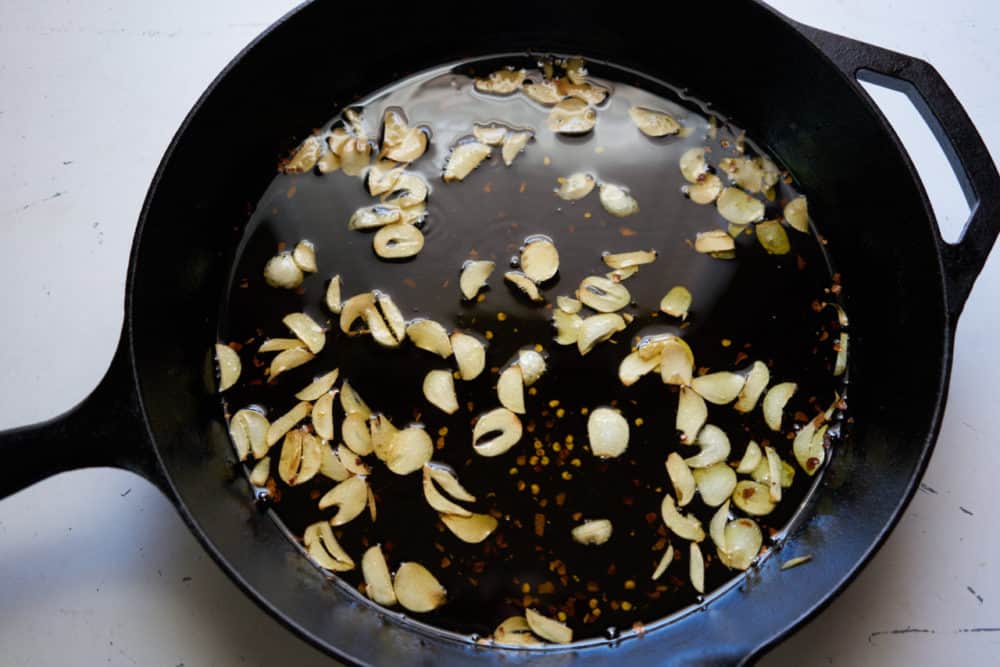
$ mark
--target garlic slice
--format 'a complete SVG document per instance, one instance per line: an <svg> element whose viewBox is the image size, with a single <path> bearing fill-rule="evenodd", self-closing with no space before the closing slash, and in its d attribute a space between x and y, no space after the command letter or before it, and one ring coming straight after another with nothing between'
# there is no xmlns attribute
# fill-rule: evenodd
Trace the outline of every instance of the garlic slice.
<svg viewBox="0 0 1000 667"><path fill-rule="evenodd" d="M599 519L595 520L589 520L575 527L571 531L572 539L578 543L586 545L601 545L607 542L611 537L613 530L613 526L610 520L604 519Z"/></svg>
<svg viewBox="0 0 1000 667"><path fill-rule="evenodd" d="M809 475L814 475L824 462L826 454L824 443L827 428L825 424L817 430L814 422L808 422L797 434L793 442L793 453L801 468Z"/></svg>
<svg viewBox="0 0 1000 667"><path fill-rule="evenodd" d="M314 401L330 391L337 380L339 375L339 368L317 377L307 386L295 394L295 398L304 401Z"/></svg>
<svg viewBox="0 0 1000 667"><path fill-rule="evenodd" d="M366 595L379 604L385 606L394 606L397 602L396 596L393 587L389 569L380 545L375 545L366 550L361 561L361 567L366 587Z"/></svg>
<svg viewBox="0 0 1000 667"><path fill-rule="evenodd" d="M492 72L487 78L476 78L474 84L475 89L480 92L496 95L508 95L517 91L521 88L526 77L525 70L502 69Z"/></svg>
<svg viewBox="0 0 1000 667"><path fill-rule="evenodd" d="M309 241L303 240L295 245L292 256L294 261L303 272L312 273L317 271L316 257L314 245Z"/></svg>
<svg viewBox="0 0 1000 667"><path fill-rule="evenodd" d="M800 232L808 234L810 230L807 200L805 196L798 196L787 203L784 208L783 212L783 216L792 228Z"/></svg>
<svg viewBox="0 0 1000 667"><path fill-rule="evenodd" d="M707 405L702 397L690 387L682 386L680 390L675 425L676 430L681 432L681 443L690 444L694 443L700 431L707 421L708 413Z"/></svg>
<svg viewBox="0 0 1000 667"><path fill-rule="evenodd" d="M725 187L717 199L717 209L720 215L729 222L736 225L746 225L763 219L765 207L762 202L738 188L732 187Z"/></svg>
<svg viewBox="0 0 1000 667"><path fill-rule="evenodd" d="M718 507L728 500L735 489L737 482L736 473L724 462L718 462L707 467L696 469L693 474L699 493L703 502L710 507Z"/></svg>
<svg viewBox="0 0 1000 667"><path fill-rule="evenodd" d="M542 283L555 276L559 268L559 253L550 238L538 236L534 237L525 244L520 253L520 268L527 277L536 283Z"/></svg>
<svg viewBox="0 0 1000 667"><path fill-rule="evenodd" d="M677 336L670 335L654 344L659 353L660 359L661 378L664 383L683 386L690 385L692 381L694 362L693 352L685 341ZM642 354L642 346L639 353Z"/></svg>
<svg viewBox="0 0 1000 667"><path fill-rule="evenodd" d="M651 263L655 261L657 257L657 250L649 249L651 250L644 250L603 254L602 259L609 268L616 269L623 269Z"/></svg>
<svg viewBox="0 0 1000 667"><path fill-rule="evenodd" d="M723 185L721 180L715 174L705 174L700 178L698 182L687 186L685 190L687 195L692 202L701 205L706 205L715 202L719 197L723 190Z"/></svg>
<svg viewBox="0 0 1000 667"><path fill-rule="evenodd" d="M357 475L363 477L371 474L371 468L365 464L358 453L351 451L346 445L342 444L338 446L337 455L345 469L352 475Z"/></svg>
<svg viewBox="0 0 1000 667"><path fill-rule="evenodd" d="M489 277L495 269L495 263L487 260L469 260L464 263L460 276L459 284L461 292L466 299L470 300L475 298L480 290L486 285Z"/></svg>
<svg viewBox="0 0 1000 667"><path fill-rule="evenodd" d="M600 186L599 193L599 198L602 205L608 213L617 217L622 218L629 216L638 212L639 208L638 202L624 189L620 186L606 183Z"/></svg>
<svg viewBox="0 0 1000 667"><path fill-rule="evenodd" d="M394 339L401 342L405 335L406 322L399 308L388 294L381 292L375 291L376 301L382 316L390 331Z"/></svg>
<svg viewBox="0 0 1000 667"><path fill-rule="evenodd" d="M421 469L432 457L434 449L431 438L423 427L410 426L399 431L392 436L385 462L387 467L397 475L405 476Z"/></svg>
<svg viewBox="0 0 1000 667"><path fill-rule="evenodd" d="M766 364L760 361L755 361L747 375L746 380L733 407L737 412L744 413L752 412L770 380L770 372Z"/></svg>
<svg viewBox="0 0 1000 667"><path fill-rule="evenodd" d="M315 136L309 136L302 142L293 155L285 164L283 170L287 173L302 173L307 172L313 169L322 154L322 144L320 139Z"/></svg>
<svg viewBox="0 0 1000 667"><path fill-rule="evenodd" d="M335 314L339 314L342 308L341 299L341 278L339 274L332 277L328 285L325 295L325 301L328 309Z"/></svg>
<svg viewBox="0 0 1000 667"><path fill-rule="evenodd" d="M630 433L628 423L618 410L607 407L599 407L592 411L588 417L587 428L590 449L594 455L603 458L612 458L617 457L624 453L628 446Z"/></svg>
<svg viewBox="0 0 1000 667"><path fill-rule="evenodd" d="M678 453L672 452L668 457L665 464L674 492L677 497L677 504L680 508L686 506L694 497L696 489L696 483L695 478L690 469Z"/></svg>
<svg viewBox="0 0 1000 667"><path fill-rule="evenodd" d="M520 439L522 435L522 424L516 414L504 408L497 408L480 416L473 429L473 448L480 455L490 457L501 455L513 447Z"/></svg>
<svg viewBox="0 0 1000 667"><path fill-rule="evenodd" d="M450 336L450 342L462 381L470 381L479 376L485 367L485 346L477 337L457 331Z"/></svg>
<svg viewBox="0 0 1000 667"><path fill-rule="evenodd" d="M849 335L845 332L841 332L839 336L839 340L837 348L837 356L835 362L833 373L835 377L841 376L846 370L847 366Z"/></svg>
<svg viewBox="0 0 1000 667"><path fill-rule="evenodd" d="M771 446L765 446L764 449L769 477L768 481L769 495L772 502L777 503L781 501L782 495L781 474L782 462L776 451Z"/></svg>
<svg viewBox="0 0 1000 667"><path fill-rule="evenodd" d="M771 500L767 486L757 482L744 480L739 482L736 486L732 496L733 503L745 513L756 516L764 516L773 511L775 505Z"/></svg>
<svg viewBox="0 0 1000 667"><path fill-rule="evenodd" d="M454 146L448 156L443 175L443 181L448 182L462 181L492 153L490 147L477 141L465 141Z"/></svg>
<svg viewBox="0 0 1000 667"><path fill-rule="evenodd" d="M767 158L730 157L722 159L719 163L719 168L729 176L733 183L746 190L753 193L766 191L775 185L780 178L780 173L775 165Z"/></svg>
<svg viewBox="0 0 1000 667"><path fill-rule="evenodd" d="M806 555L792 558L782 564L780 569L783 571L786 570L791 569L804 564L812 560L812 555Z"/></svg>
<svg viewBox="0 0 1000 667"><path fill-rule="evenodd" d="M584 319L580 324L577 341L578 349L581 355L585 355L591 351L596 344L608 340L617 332L624 330L626 326L625 320L620 315L612 313L591 316Z"/></svg>
<svg viewBox="0 0 1000 667"><path fill-rule="evenodd" d="M430 465L424 465L423 472L422 487L425 499L431 508L443 514L447 514L462 517L467 517L473 515L470 511L461 506L449 499L441 493L434 484L433 469Z"/></svg>
<svg viewBox="0 0 1000 667"><path fill-rule="evenodd" d="M424 245L424 236L418 228L410 224L400 222L387 225L379 229L373 238L373 249L378 256L384 259L402 259L414 256L422 250Z"/></svg>
<svg viewBox="0 0 1000 667"><path fill-rule="evenodd" d="M300 340L296 338L268 338L258 349L258 354L273 352L278 351L283 351L296 348L304 348L305 344Z"/></svg>
<svg viewBox="0 0 1000 667"><path fill-rule="evenodd" d="M557 344L564 345L572 345L577 343L583 320L579 315L568 313L560 309L556 309L553 313L553 323L556 329L556 335L555 340Z"/></svg>
<svg viewBox="0 0 1000 667"><path fill-rule="evenodd" d="M762 411L766 423L773 431L780 432L783 416L783 412L787 403L797 390L797 384L793 382L784 382L772 387L766 393L762 402Z"/></svg>
<svg viewBox="0 0 1000 667"><path fill-rule="evenodd" d="M533 137L533 133L529 131L521 131L519 132L513 132L507 135L503 142L501 152L502 158L506 166L511 166L516 157L521 153Z"/></svg>
<svg viewBox="0 0 1000 667"><path fill-rule="evenodd" d="M367 417L357 411L346 415L341 425L342 437L346 446L356 454L364 457L373 451L373 446Z"/></svg>
<svg viewBox="0 0 1000 667"><path fill-rule="evenodd" d="M532 633L525 617L521 616L511 616L504 621L493 631L492 638L495 643L500 645L517 646L526 646L537 645L542 644Z"/></svg>
<svg viewBox="0 0 1000 667"><path fill-rule="evenodd" d="M753 520L746 518L741 518L728 523L725 528L725 548L719 548L717 553L720 561L728 568L739 570L747 570L757 557L763 544L763 538L761 530Z"/></svg>
<svg viewBox="0 0 1000 667"><path fill-rule="evenodd" d="M374 341L380 345L391 348L398 347L400 342L393 334L390 328L376 307L373 305L366 308L363 314L368 330Z"/></svg>
<svg viewBox="0 0 1000 667"><path fill-rule="evenodd" d="M586 82L578 83L570 82L563 79L558 79L557 85L560 92L567 97L574 98L578 98L592 105L600 105L607 98L609 91L604 87Z"/></svg>
<svg viewBox="0 0 1000 667"><path fill-rule="evenodd" d="M425 128L417 127L410 127L397 144L385 150L385 157L393 161L406 164L413 162L420 158L426 151L429 140L429 133ZM372 191L372 195L378 194Z"/></svg>
<svg viewBox="0 0 1000 667"><path fill-rule="evenodd" d="M370 195L377 196L393 190L406 165L394 161L391 159L379 159L369 168L366 177L367 185Z"/></svg>
<svg viewBox="0 0 1000 667"><path fill-rule="evenodd" d="M708 173L708 165L705 157L706 149L702 147L690 148L682 154L679 163L680 170L683 176L689 183L696 184L702 181L702 176Z"/></svg>
<svg viewBox="0 0 1000 667"><path fill-rule="evenodd" d="M284 437L287 432L293 427L308 416L312 407L310 403L306 402L300 402L272 423L270 425L267 431L266 440L267 447L271 447Z"/></svg>
<svg viewBox="0 0 1000 667"><path fill-rule="evenodd" d="M320 498L318 506L321 511L336 506L337 512L329 521L330 526L338 526L346 524L361 514L366 507L368 486L364 478L359 476L352 476L335 486Z"/></svg>
<svg viewBox="0 0 1000 667"><path fill-rule="evenodd" d="M654 370L660 363L659 357L654 357L647 359L643 359L638 351L634 351L625 357L619 365L618 375L621 382L624 386L631 386L644 376Z"/></svg>
<svg viewBox="0 0 1000 667"><path fill-rule="evenodd" d="M757 240L767 253L775 255L784 255L789 253L791 249L790 242L787 234L781 224L778 220L768 220L759 223L755 227L755 231Z"/></svg>
<svg viewBox="0 0 1000 667"><path fill-rule="evenodd" d="M437 354L444 359L452 355L452 346L448 335L443 326L434 320L424 319L415 319L406 328L406 335L416 347Z"/></svg>
<svg viewBox="0 0 1000 667"><path fill-rule="evenodd" d="M456 499L468 502L475 502L477 498L463 487L455 475L453 471L439 464L428 464L427 468L430 476L441 488L445 492Z"/></svg>
<svg viewBox="0 0 1000 667"><path fill-rule="evenodd" d="M507 136L510 129L506 126L499 124L492 123L487 125L477 123L473 125L473 136L481 143L491 146L500 146L504 141Z"/></svg>
<svg viewBox="0 0 1000 667"><path fill-rule="evenodd" d="M726 550L725 529L730 517L730 508L731 500L727 499L719 508L710 520L709 529L709 535L713 542L717 548L717 552L722 552Z"/></svg>
<svg viewBox="0 0 1000 667"><path fill-rule="evenodd" d="M780 488L790 488L794 481L795 469L791 465L779 458L776 461L777 478ZM772 479L770 463L768 459L763 456L751 473L751 478L755 481L769 486Z"/></svg>
<svg viewBox="0 0 1000 667"><path fill-rule="evenodd" d="M584 134L591 131L596 124L597 113L585 100L575 97L570 97L560 101L554 105L547 119L547 125L549 129L556 133L572 135Z"/></svg>
<svg viewBox="0 0 1000 667"><path fill-rule="evenodd" d="M355 567L355 563L337 541L334 536L330 526L327 522L321 521L307 527L304 533L303 541L310 558L325 569L338 572L351 570Z"/></svg>
<svg viewBox="0 0 1000 667"><path fill-rule="evenodd" d="M342 408L347 415L356 413L361 415L366 421L371 414L371 410L347 379L345 378L342 384L339 396Z"/></svg>
<svg viewBox="0 0 1000 667"><path fill-rule="evenodd" d="M334 172L340 169L341 163L339 156L331 151L328 151L322 155L316 165L320 173L325 174Z"/></svg>
<svg viewBox="0 0 1000 667"><path fill-rule="evenodd" d="M270 475L270 458L264 458L257 462L251 472L249 478L252 485L259 487L263 487L265 486Z"/></svg>
<svg viewBox="0 0 1000 667"><path fill-rule="evenodd" d="M691 385L694 390L706 400L717 405L725 405L735 400L745 385L746 378L738 374L726 371L722 371L693 378Z"/></svg>
<svg viewBox="0 0 1000 667"><path fill-rule="evenodd" d="M301 430L295 430L289 432L285 437L281 450L279 461L279 477L290 486L298 485L309 481L319 470L322 459L321 443L313 436Z"/></svg>
<svg viewBox="0 0 1000 667"><path fill-rule="evenodd" d="M711 231L697 233L694 245L696 251L703 254L724 253L729 253L735 250L735 241L728 233L722 230L709 230Z"/></svg>
<svg viewBox="0 0 1000 667"><path fill-rule="evenodd" d="M618 311L628 305L631 300L631 295L625 286L600 276L590 276L582 280L576 293L578 298L582 303L596 311L603 313L610 313Z"/></svg>
<svg viewBox="0 0 1000 667"><path fill-rule="evenodd" d="M233 386L239 379L241 372L241 362L238 353L227 345L221 344L215 344L215 354L219 372L219 391L222 392Z"/></svg>
<svg viewBox="0 0 1000 667"><path fill-rule="evenodd" d="M405 216L407 210L423 204L428 197L429 187L426 181L420 175L404 171L399 177L393 186L392 190L381 197L382 204L400 207L404 210L400 216Z"/></svg>
<svg viewBox="0 0 1000 667"><path fill-rule="evenodd" d="M524 401L524 383L521 368L516 365L510 365L500 375L497 385L497 396L502 406L515 413L523 415L526 411Z"/></svg>
<svg viewBox="0 0 1000 667"><path fill-rule="evenodd" d="M560 92L556 83L550 80L542 80L544 81L524 84L523 91L529 98L536 102L545 106L551 106L562 100L564 96L562 92Z"/></svg>
<svg viewBox="0 0 1000 667"><path fill-rule="evenodd" d="M399 603L409 611L417 613L430 612L446 603L446 590L431 573L423 566L415 562L403 562L397 570L393 583L394 592Z"/></svg>
<svg viewBox="0 0 1000 667"><path fill-rule="evenodd" d="M674 498L668 493L664 498L661 505L661 513L664 523L674 534L683 539L698 542L704 540L705 535L700 522L697 518L691 515L683 515L679 513L675 505Z"/></svg>
<svg viewBox="0 0 1000 667"><path fill-rule="evenodd" d="M743 456L737 467L737 472L741 474L751 474L762 461L763 455L760 447L755 441L751 440L748 444Z"/></svg>
<svg viewBox="0 0 1000 667"><path fill-rule="evenodd" d="M264 269L264 277L267 284L272 287L288 289L294 289L300 286L304 279L304 274L289 252L282 252L268 260Z"/></svg>
<svg viewBox="0 0 1000 667"><path fill-rule="evenodd" d="M643 134L652 137L659 137L678 134L682 126L671 116L665 112L641 107L634 106L629 109L629 115L632 121Z"/></svg>
<svg viewBox="0 0 1000 667"><path fill-rule="evenodd" d="M525 386L529 387L536 383L546 371L547 367L545 357L539 352L531 348L523 348L518 351L516 364L520 367L522 374Z"/></svg>
<svg viewBox="0 0 1000 667"><path fill-rule="evenodd" d="M395 205L378 204L357 209L348 220L348 229L353 231L379 228L400 221L402 214L401 209Z"/></svg>
<svg viewBox="0 0 1000 667"><path fill-rule="evenodd" d="M321 475L338 482L343 481L348 478L351 474L343 464L340 459L336 451L328 444L322 445L322 454L319 472Z"/></svg>
<svg viewBox="0 0 1000 667"><path fill-rule="evenodd" d="M543 302L544 298L541 295L535 282L519 271L509 271L504 274L504 279L515 286L533 302Z"/></svg>
<svg viewBox="0 0 1000 667"><path fill-rule="evenodd" d="M424 395L428 402L447 414L454 414L459 408L453 377L449 370L436 369L428 372L424 378L422 387Z"/></svg>
<svg viewBox="0 0 1000 667"><path fill-rule="evenodd" d="M369 165L371 150L371 145L366 138L360 137L349 139L342 145L340 155L341 167L344 173L349 176L358 176L362 174Z"/></svg>
<svg viewBox="0 0 1000 667"><path fill-rule="evenodd" d="M457 537L464 542L472 544L480 543L496 530L498 523L496 519L490 515L473 513L466 517L443 513L440 517L445 526Z"/></svg>
<svg viewBox="0 0 1000 667"><path fill-rule="evenodd" d="M328 441L333 440L334 436L333 409L333 402L335 394L331 392L323 395L315 401L311 414L313 429L318 436L323 440Z"/></svg>
<svg viewBox="0 0 1000 667"><path fill-rule="evenodd" d="M726 460L731 450L730 442L724 431L718 427L707 423L701 430L695 442L701 448L698 454L685 460L688 466L692 468L703 468Z"/></svg>
<svg viewBox="0 0 1000 667"><path fill-rule="evenodd" d="M526 621L534 634L541 638L554 643L563 644L572 642L573 636L573 631L567 625L543 615L531 608L527 608L525 612Z"/></svg>
<svg viewBox="0 0 1000 667"><path fill-rule="evenodd" d="M304 313L291 313L283 318L283 323L301 340L305 343L311 353L317 354L322 350L325 344L325 330L309 316Z"/></svg>
<svg viewBox="0 0 1000 667"><path fill-rule="evenodd" d="M596 182L594 178L589 174L582 172L576 172L565 178L561 177L558 180L559 186L555 191L558 196L564 200L571 201L578 200L584 198L594 189Z"/></svg>
<svg viewBox="0 0 1000 667"><path fill-rule="evenodd" d="M395 436L399 431L384 414L373 414L369 419L369 427L371 434L372 446L372 450L376 457L383 462L387 460L391 452L392 442Z"/></svg>
<svg viewBox="0 0 1000 667"><path fill-rule="evenodd" d="M686 287L679 285L671 288L661 300L660 305L660 310L666 314L686 320L692 301L692 294Z"/></svg>
<svg viewBox="0 0 1000 667"><path fill-rule="evenodd" d="M237 453L238 460L245 461L252 452L255 459L261 459L266 455L272 443L267 443L267 435L270 425L267 419L260 413L250 409L241 409L232 416L229 426L229 432Z"/></svg>
<svg viewBox="0 0 1000 667"><path fill-rule="evenodd" d="M674 551L673 546L668 544L666 550L660 560L651 577L652 580L658 580L665 572L674 558Z"/></svg>
<svg viewBox="0 0 1000 667"><path fill-rule="evenodd" d="M704 593L704 585L705 567L702 553L697 543L691 542L689 552L689 575L693 588L699 593Z"/></svg>

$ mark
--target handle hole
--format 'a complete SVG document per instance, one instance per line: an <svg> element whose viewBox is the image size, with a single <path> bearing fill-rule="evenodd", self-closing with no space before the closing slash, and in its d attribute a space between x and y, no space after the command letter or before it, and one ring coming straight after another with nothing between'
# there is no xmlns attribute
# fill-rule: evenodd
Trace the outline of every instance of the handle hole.
<svg viewBox="0 0 1000 667"><path fill-rule="evenodd" d="M961 184L946 154L931 128L911 101L907 94L899 90L887 88L863 79L859 81L888 120L900 139L916 169L929 199L942 237L947 243L955 243L959 241L970 216L970 208Z"/></svg>

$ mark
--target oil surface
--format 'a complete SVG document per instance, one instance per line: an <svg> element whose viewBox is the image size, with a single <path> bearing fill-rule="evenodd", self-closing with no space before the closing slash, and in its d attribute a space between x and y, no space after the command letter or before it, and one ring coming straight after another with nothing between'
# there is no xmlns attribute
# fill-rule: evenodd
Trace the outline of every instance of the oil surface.
<svg viewBox="0 0 1000 667"><path fill-rule="evenodd" d="M708 138L709 120L703 106L663 85L608 66L589 65L592 79L613 89L599 109L596 129L583 137L561 137L545 128L546 109L523 96L493 97L474 92L469 74L492 69L479 62L418 75L360 101L370 136L377 138L383 109L394 106L404 109L412 125L427 124L434 133L428 152L410 167L431 183L423 251L410 261L384 262L373 254L370 233L347 230L347 220L355 209L373 204L362 179L337 173L278 174L245 229L223 313L220 340L242 343L243 378L224 395L227 412L260 405L272 420L298 402L292 395L322 373L337 367L372 408L399 426L421 421L435 440L434 460L450 465L477 500L469 509L496 515L500 527L480 545L465 544L447 530L423 498L420 473L397 477L371 455L369 482L377 500L377 521L366 512L334 533L358 564L366 547L381 542L391 569L408 560L423 563L448 590L448 604L416 619L460 634L488 636L500 622L531 607L555 618L561 611L578 639L615 636L639 623L650 623L701 599L688 582L687 544L667 531L659 514L663 495L672 490L663 464L671 451L692 455L673 430L678 393L653 374L627 389L617 379L617 367L637 335L668 330L684 337L694 351L698 372L742 369L758 358L770 365L772 384L790 379L800 385L786 411L786 434L770 432L758 410L746 417L727 406L709 405L709 421L725 430L734 446L729 460L738 462L749 440L774 446L790 464L793 428L827 408L842 382L832 374L838 328L834 311L815 304L835 299L831 269L818 237L789 230L791 254L767 255L751 232L738 235L736 259L722 260L695 252L690 243L698 232L728 227L713 205L699 206L684 197L678 159L688 147L709 146L711 162L736 154L738 129L720 122L716 138ZM456 382L461 409L450 417L427 403L420 389L427 370L455 365L405 343L398 349L381 348L368 337L346 337L322 302L329 277L337 273L343 278L343 297L375 289L389 293L407 316L428 317L489 339L486 371L473 382ZM556 295L572 296L581 278L607 273L601 254L653 248L660 256L625 282L634 302L624 310L636 318L627 329L586 356L554 342L550 321ZM521 347L539 344L547 353L549 370L526 396L525 436L510 452L495 458L480 457L471 448L471 420L496 405L497 372ZM451 144L488 120L534 130L535 138L509 168L500 159L499 150L462 182L444 183L440 176ZM315 360L267 384L264 372L271 355L253 355L263 339L289 335L280 318L300 310L329 326L326 347ZM532 304L501 279L526 237L540 233L553 239L562 258L559 274L542 288L547 304ZM294 536L331 513L317 510L316 499L336 483L320 476L291 489L275 478L280 444L273 447L269 506ZM622 220L605 213L595 193L570 203L554 195L558 177L580 171L628 188L639 203L640 212ZM632 426L629 449L618 459L598 460L587 448L586 412L603 404L618 407ZM261 273L268 258L304 238L315 243L319 269L296 291L268 288ZM777 510L760 520L767 548L795 514L814 480L799 469ZM633 104L666 110L692 131L685 137L648 138L639 132L627 114ZM462 262L473 256L498 264L482 301L463 302L457 285ZM611 519L614 535L602 546L573 543L569 531L583 519ZM688 286L695 299L686 323L658 312L659 301L674 284ZM725 569L706 538L706 592L743 573ZM779 183L765 218L779 218L782 204L798 194L789 178ZM677 559L657 582L650 577L669 542ZM707 524L715 510L696 499L686 509ZM360 569L338 575L355 588L363 582ZM535 59L504 59L503 63L534 67Z"/></svg>

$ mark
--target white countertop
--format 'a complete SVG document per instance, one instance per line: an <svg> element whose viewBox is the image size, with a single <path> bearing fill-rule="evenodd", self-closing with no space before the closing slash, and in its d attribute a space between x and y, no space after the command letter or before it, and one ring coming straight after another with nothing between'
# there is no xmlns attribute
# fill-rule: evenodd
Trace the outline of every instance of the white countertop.
<svg viewBox="0 0 1000 667"><path fill-rule="evenodd" d="M119 332L128 253L141 202L162 153L188 109L218 71L255 35L296 3L290 0L176 0L166 3L119 0L0 0L0 244L7 250L0 268L3 320L0 331L0 429L48 418L74 405L94 387L110 361ZM120 470L96 469L63 474L0 502L0 663L11 665L330 665L330 661L257 609L204 554L164 497L146 481ZM1000 543L993 507L1000 464L1000 449L990 434L1000 431L1000 414L991 385L1000 378L1000 351L995 334L1000 313L1000 261L994 256L981 277L959 326L950 398L938 446L919 492L885 547L850 588L810 624L762 661L764 665L859 665L995 664L1000 654L1000 580L991 568ZM1000 16L996 0L952 0L945 11L929 0L776 0L773 4L802 21L923 58L934 64L954 89L995 154L1000 154ZM964 218L954 200L936 188L950 176L931 160L925 176L951 227Z"/></svg>

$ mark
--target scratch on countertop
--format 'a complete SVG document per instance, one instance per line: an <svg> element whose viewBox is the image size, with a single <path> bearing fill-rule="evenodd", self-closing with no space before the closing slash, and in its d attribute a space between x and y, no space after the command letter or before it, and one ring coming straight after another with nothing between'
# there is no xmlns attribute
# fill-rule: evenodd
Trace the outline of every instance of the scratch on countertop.
<svg viewBox="0 0 1000 667"><path fill-rule="evenodd" d="M967 591L971 594L976 597L976 598L981 605L984 601L982 596L977 593L971 586L966 586Z"/></svg>
<svg viewBox="0 0 1000 667"><path fill-rule="evenodd" d="M974 513L966 508L962 506L959 506L959 509L964 513L970 516L974 516Z"/></svg>
<svg viewBox="0 0 1000 667"><path fill-rule="evenodd" d="M17 209L14 209L14 211L23 211L42 203L58 198L62 196L67 193L60 191L47 197L31 202L26 203Z"/></svg>
<svg viewBox="0 0 1000 667"><path fill-rule="evenodd" d="M966 628L957 630L956 633L987 633L1000 632L1000 627L978 627L976 628Z"/></svg>
<svg viewBox="0 0 1000 667"><path fill-rule="evenodd" d="M922 482L919 486L919 490L926 493L934 495L938 494L937 490Z"/></svg>
<svg viewBox="0 0 1000 667"><path fill-rule="evenodd" d="M881 631L870 633L868 639L869 643L872 643L873 638L884 635L922 634L936 634L936 631L931 629L906 627L906 628Z"/></svg>

